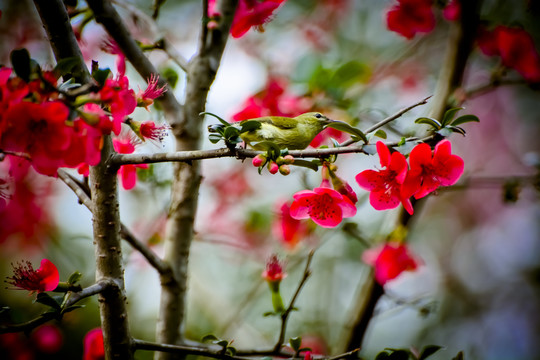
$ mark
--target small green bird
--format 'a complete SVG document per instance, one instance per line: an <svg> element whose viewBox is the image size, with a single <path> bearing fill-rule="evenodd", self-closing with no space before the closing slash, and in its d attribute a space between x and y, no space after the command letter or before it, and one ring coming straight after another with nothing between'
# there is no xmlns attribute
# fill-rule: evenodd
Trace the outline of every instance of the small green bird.
<svg viewBox="0 0 540 360"><path fill-rule="evenodd" d="M323 130L325 126L331 123L340 121L330 119L318 112L308 112L293 118L276 116L268 116L241 121L240 125L247 121L258 121L261 125L259 128L249 131L240 134L241 139L248 145L257 150L264 150L268 149L261 142L268 141L272 142L282 149L297 150L305 149L315 137L319 133Z"/></svg>

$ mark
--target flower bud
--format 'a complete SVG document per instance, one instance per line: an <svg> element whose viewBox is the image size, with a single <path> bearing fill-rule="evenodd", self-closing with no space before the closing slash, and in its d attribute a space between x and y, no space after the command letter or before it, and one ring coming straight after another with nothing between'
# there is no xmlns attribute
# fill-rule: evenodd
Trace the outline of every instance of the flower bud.
<svg viewBox="0 0 540 360"><path fill-rule="evenodd" d="M268 170L271 174L275 174L277 173L279 169L279 165L276 162L272 161L268 163Z"/></svg>
<svg viewBox="0 0 540 360"><path fill-rule="evenodd" d="M284 164L279 166L279 171L282 175L286 175L285 176L290 174L290 167L288 165Z"/></svg>
<svg viewBox="0 0 540 360"><path fill-rule="evenodd" d="M288 164L287 165L294 163L294 157L291 155L288 155L284 156L284 164Z"/></svg>
<svg viewBox="0 0 540 360"><path fill-rule="evenodd" d="M258 167L262 166L265 162L266 161L266 157L262 154L257 154L252 160L252 162L253 166Z"/></svg>

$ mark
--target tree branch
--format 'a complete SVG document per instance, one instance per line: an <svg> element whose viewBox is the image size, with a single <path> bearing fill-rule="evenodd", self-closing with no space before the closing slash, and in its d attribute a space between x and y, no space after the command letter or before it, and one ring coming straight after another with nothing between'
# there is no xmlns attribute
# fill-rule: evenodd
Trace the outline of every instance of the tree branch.
<svg viewBox="0 0 540 360"><path fill-rule="evenodd" d="M8 333L21 332L27 333L39 326L51 320L58 318L58 314L54 312L48 312L42 314L36 318L26 322L18 324L0 325L0 334ZM100 293L106 290L109 286L113 286L114 283L106 281L101 281L77 292L72 292L63 307L67 308L86 298Z"/></svg>

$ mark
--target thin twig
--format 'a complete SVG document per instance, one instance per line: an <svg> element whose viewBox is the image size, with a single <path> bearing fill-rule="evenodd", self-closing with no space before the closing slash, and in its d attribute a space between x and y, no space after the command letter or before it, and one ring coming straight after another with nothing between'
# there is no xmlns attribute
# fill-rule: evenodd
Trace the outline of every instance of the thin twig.
<svg viewBox="0 0 540 360"><path fill-rule="evenodd" d="M523 79L493 79L487 83L470 89L465 91L465 99L468 100L475 97L482 95L491 91L501 86L512 85L524 85L528 83Z"/></svg>
<svg viewBox="0 0 540 360"><path fill-rule="evenodd" d="M307 280L311 274L310 266L312 259L314 255L314 249L309 254L307 260L302 279L301 280L291 300L289 305L286 310L282 313L281 318L281 325L280 332L278 340L275 345L273 350L275 353L279 353L282 347L284 342L288 319L290 314L294 309L294 305L298 296L299 296L301 290L305 284Z"/></svg>
<svg viewBox="0 0 540 360"><path fill-rule="evenodd" d="M416 107L420 106L421 105L427 104L428 99L429 99L433 96L428 96L422 100L399 111L397 113L386 118L366 129L363 132L367 134L376 130L390 122L395 120L402 116L402 115Z"/></svg>
<svg viewBox="0 0 540 360"><path fill-rule="evenodd" d="M58 318L59 314L55 312L46 312L36 318L23 323L16 324L2 325L0 327L0 334L19 332L28 332L37 327L51 320ZM100 293L106 290L109 286L113 286L114 282L101 281L77 292L72 292L65 304L64 309L74 305L78 302L83 299Z"/></svg>

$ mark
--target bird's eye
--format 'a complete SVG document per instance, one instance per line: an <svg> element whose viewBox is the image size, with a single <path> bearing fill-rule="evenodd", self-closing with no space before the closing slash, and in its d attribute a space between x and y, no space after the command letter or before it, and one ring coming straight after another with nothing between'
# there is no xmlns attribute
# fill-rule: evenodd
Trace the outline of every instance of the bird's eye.
<svg viewBox="0 0 540 360"><path fill-rule="evenodd" d="M319 113L318 112L315 116L315 117L320 119L321 117L322 119L323 115Z"/></svg>

